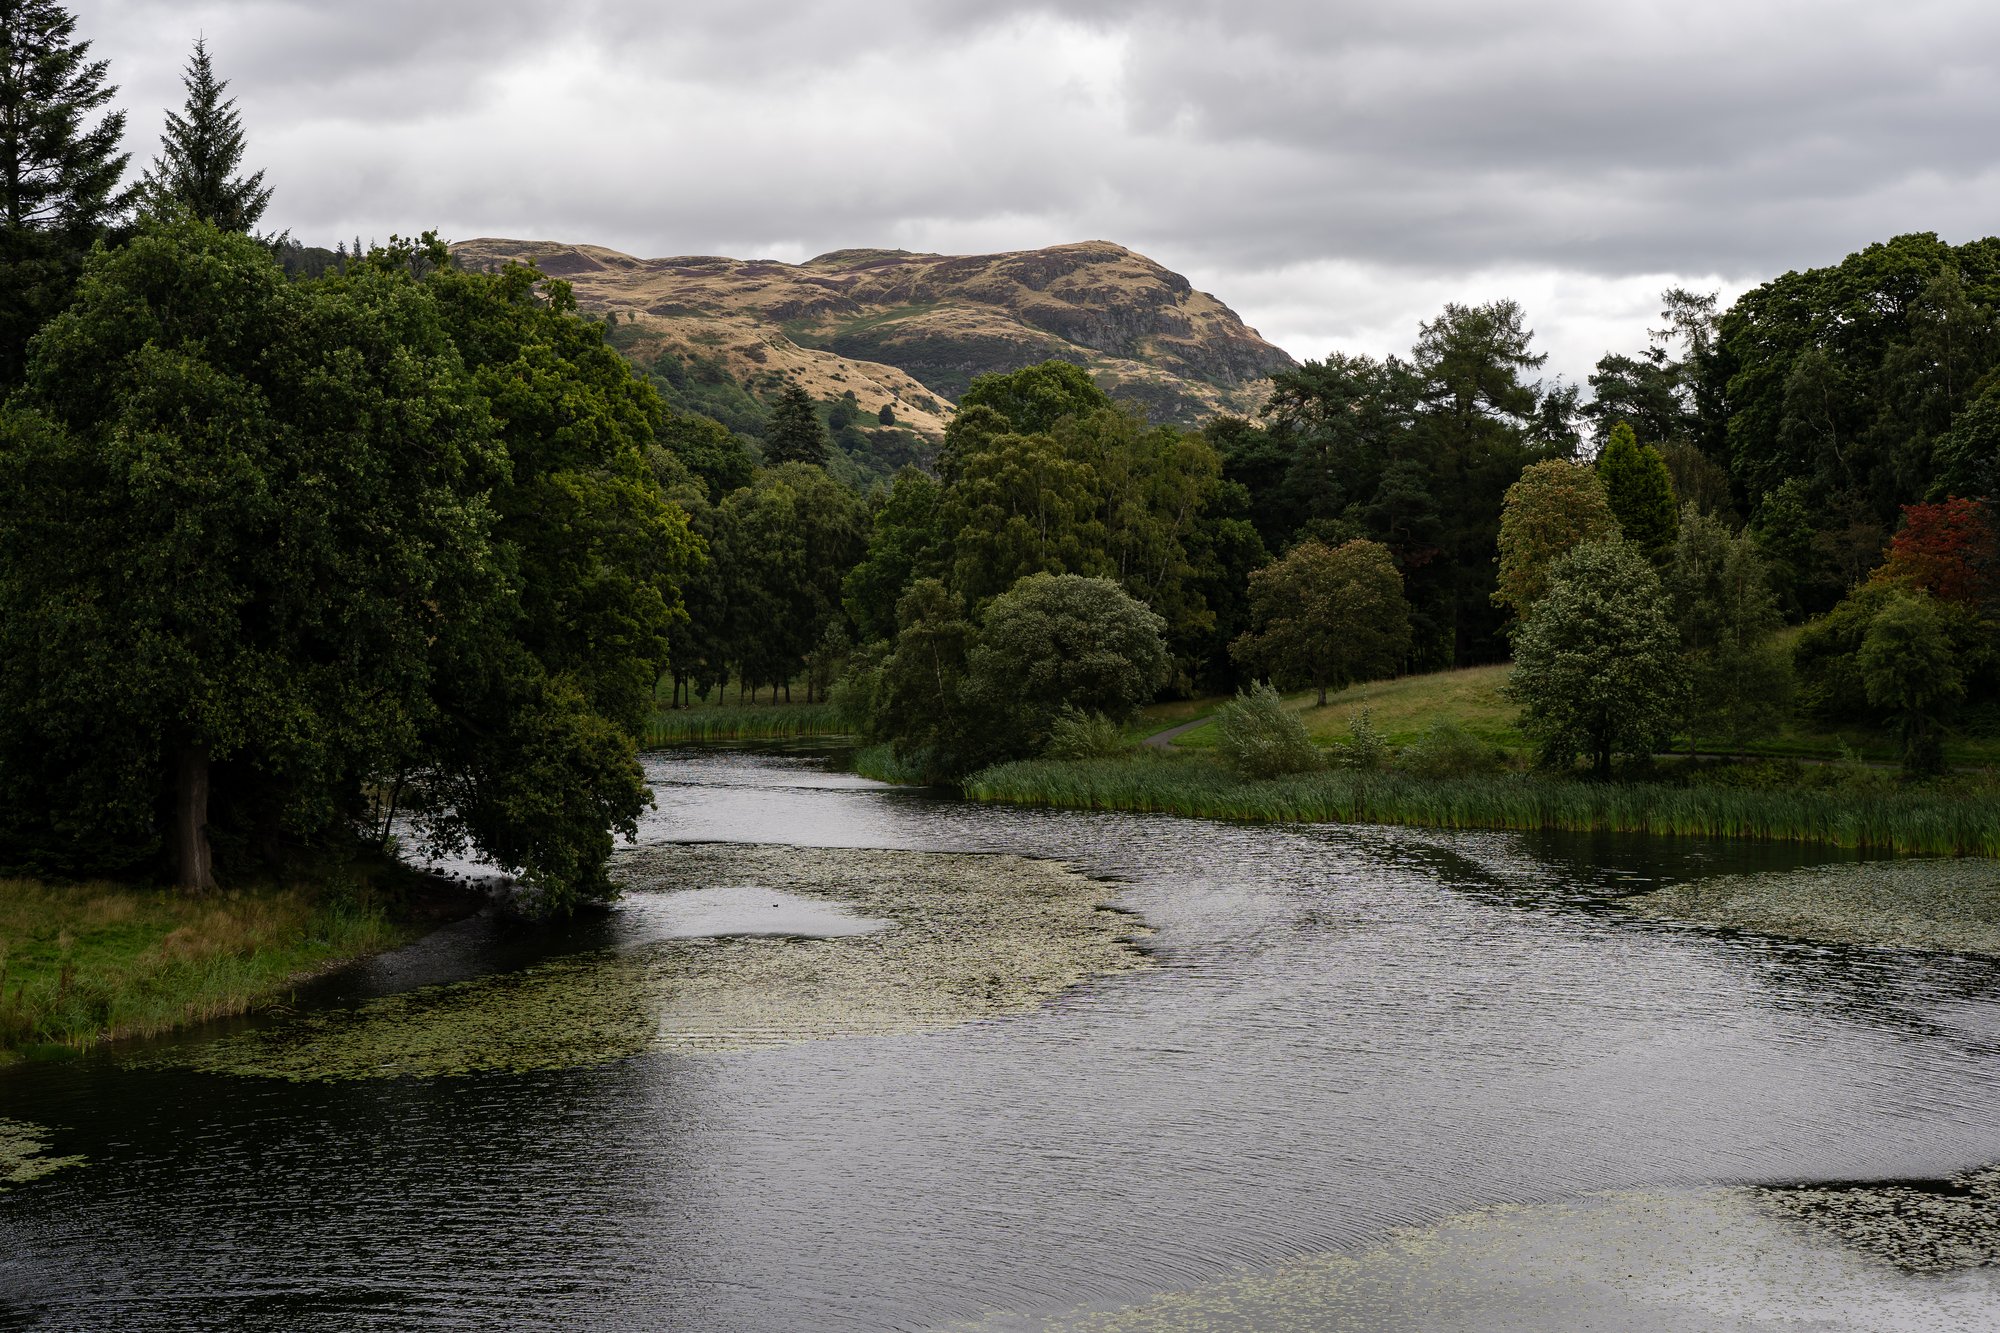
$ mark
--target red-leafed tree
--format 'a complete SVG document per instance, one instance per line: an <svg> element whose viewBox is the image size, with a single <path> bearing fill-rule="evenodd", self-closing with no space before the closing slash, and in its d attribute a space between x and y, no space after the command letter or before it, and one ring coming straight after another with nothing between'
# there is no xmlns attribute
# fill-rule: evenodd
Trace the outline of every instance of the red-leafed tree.
<svg viewBox="0 0 2000 1333"><path fill-rule="evenodd" d="M1892 541L1887 559L1878 576L1922 589L1938 599L1976 609L2000 604L2000 529L1988 503L1953 496L1941 503L1903 506L1904 524Z"/></svg>

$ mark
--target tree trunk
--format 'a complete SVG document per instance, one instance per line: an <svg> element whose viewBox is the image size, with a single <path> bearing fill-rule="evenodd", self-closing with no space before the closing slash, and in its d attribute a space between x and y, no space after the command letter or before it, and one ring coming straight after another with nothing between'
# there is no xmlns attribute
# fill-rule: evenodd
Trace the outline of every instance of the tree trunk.
<svg viewBox="0 0 2000 1333"><path fill-rule="evenodd" d="M1317 707L1325 707L1327 703L1327 689L1324 683L1317 684Z"/></svg>
<svg viewBox="0 0 2000 1333"><path fill-rule="evenodd" d="M205 746L187 745L178 754L178 776L174 838L181 888L191 893L205 892L216 888L208 830L210 758Z"/></svg>

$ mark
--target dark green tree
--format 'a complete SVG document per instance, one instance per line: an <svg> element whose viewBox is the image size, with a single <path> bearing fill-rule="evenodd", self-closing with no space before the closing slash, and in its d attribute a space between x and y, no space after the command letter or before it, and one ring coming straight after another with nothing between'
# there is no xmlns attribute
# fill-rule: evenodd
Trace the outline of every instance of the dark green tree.
<svg viewBox="0 0 2000 1333"><path fill-rule="evenodd" d="M89 59L90 42L74 41L75 17L53 0L0 0L0 389L18 382L25 368L28 342L42 323L68 302L90 244L121 220L133 194L119 187L129 156L119 151L125 120L120 110L89 123L117 90L105 82L107 62Z"/></svg>
<svg viewBox="0 0 2000 1333"><path fill-rule="evenodd" d="M544 887L559 902L608 893L605 865L616 833L630 834L651 797L636 759L636 741L670 661L670 634L684 613L678 585L700 550L683 509L662 497L649 460L665 410L657 394L604 340L602 328L578 316L571 289L516 264L491 274L454 269L442 244L428 239L376 248L357 271L393 275L420 286L434 298L467 371L496 421L509 466L486 498L494 513L494 563L507 579L507 595L493 615L456 617L441 642L437 692L441 720L430 741L431 765L421 776L429 831L447 843L468 843Z"/></svg>
<svg viewBox="0 0 2000 1333"><path fill-rule="evenodd" d="M881 664L872 693L873 712L867 723L871 735L889 738L898 757L932 781L944 781L973 770L995 752L994 727L987 722L966 690L969 659L978 634L961 601L938 579L924 578L916 581L898 604L898 629L893 650Z"/></svg>
<svg viewBox="0 0 2000 1333"><path fill-rule="evenodd" d="M1081 416L1110 406L1110 401L1084 368L1068 362L1052 359L1014 372L985 374L974 378L959 402L960 412L973 408L988 408L1005 420L1007 429L1018 434L1049 432L1063 418Z"/></svg>
<svg viewBox="0 0 2000 1333"><path fill-rule="evenodd" d="M711 502L718 502L726 495L751 483L755 463L742 441L724 426L708 417L692 413L669 412L663 420L658 437L662 446L674 454L703 485Z"/></svg>
<svg viewBox="0 0 2000 1333"><path fill-rule="evenodd" d="M1672 545L1677 526L1677 503L1665 458L1651 445L1640 447L1630 425L1620 422L1613 430L1597 460L1596 471L1604 486L1606 497L1624 540L1651 558L1663 558Z"/></svg>
<svg viewBox="0 0 2000 1333"><path fill-rule="evenodd" d="M1663 573L1690 680L1682 724L1692 749L1697 736L1715 736L1739 745L1772 729L1781 720L1791 689L1790 660L1775 636L1783 621L1754 539L1747 533L1732 534L1725 522L1691 504L1684 507L1673 551Z"/></svg>
<svg viewBox="0 0 2000 1333"><path fill-rule="evenodd" d="M977 449L964 456L958 476L945 491L943 525L952 542L952 588L976 606L1006 590L1021 578L1038 572L1104 575L1114 570L1103 521L1103 481L1092 466L1047 434L1002 434L980 438Z"/></svg>
<svg viewBox="0 0 2000 1333"><path fill-rule="evenodd" d="M334 839L370 811L366 790L388 791L428 759L439 648L465 623L490 624L505 590L489 549L494 515L486 497L507 469L488 414L433 303L402 276L377 271L337 285L288 283L263 247L183 215L153 223L127 246L91 258L76 301L39 339L26 384L0 425L0 659L0 768L8 858L67 873L132 871L164 851L180 883L198 891L216 883L214 847L279 862L282 846Z"/></svg>
<svg viewBox="0 0 2000 1333"><path fill-rule="evenodd" d="M1358 538L1335 549L1315 540L1302 543L1278 561L1249 577L1251 629L1232 646L1232 653L1244 667L1285 687L1311 686L1324 707L1329 689L1340 689L1355 681L1394 674L1410 649L1409 613L1401 578L1386 547Z"/></svg>
<svg viewBox="0 0 2000 1333"><path fill-rule="evenodd" d="M826 429L810 396L797 383L787 382L772 410L764 439L764 456L767 464L802 463L823 467L829 458L829 443Z"/></svg>
<svg viewBox="0 0 2000 1333"><path fill-rule="evenodd" d="M969 692L993 722L992 737L998 751L1015 756L1040 753L1058 716L1066 709L1126 721L1165 684L1171 669L1162 620L1110 579L1041 573L1024 578L989 604L977 645L969 655Z"/></svg>
<svg viewBox="0 0 2000 1333"><path fill-rule="evenodd" d="M1941 772L1944 766L1941 730L1946 713L1964 694L1964 675L1945 616L1928 595L1898 590L1874 616L1861 643L1858 664L1870 703L1895 717L1902 732L1904 772L1920 776Z"/></svg>
<svg viewBox="0 0 2000 1333"><path fill-rule="evenodd" d="M177 205L226 231L253 233L267 206L273 191L263 186L264 172L238 177L246 142L234 99L224 98L228 82L216 79L204 40L198 38L183 76L186 98L182 112L167 111L162 150L140 187L152 208Z"/></svg>
<svg viewBox="0 0 2000 1333"><path fill-rule="evenodd" d="M1646 756L1666 745L1682 713L1687 675L1659 576L1648 559L1628 543L1617 540L1578 547L1552 568L1547 589L1515 636L1515 664L1507 689L1523 705L1522 730L1540 742L1545 761L1567 767L1582 753L1601 777L1609 777L1614 754Z"/></svg>
<svg viewBox="0 0 2000 1333"><path fill-rule="evenodd" d="M881 496L872 516L865 557L846 573L842 587L843 606L865 643L889 639L895 635L897 606L916 578L941 574L945 535L941 528L942 489L935 478L915 467L899 470L886 494Z"/></svg>

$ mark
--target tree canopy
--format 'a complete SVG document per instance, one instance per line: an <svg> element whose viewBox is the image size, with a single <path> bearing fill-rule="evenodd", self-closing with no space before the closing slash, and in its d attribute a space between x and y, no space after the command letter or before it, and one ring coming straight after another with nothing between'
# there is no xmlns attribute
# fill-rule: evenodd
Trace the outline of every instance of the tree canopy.
<svg viewBox="0 0 2000 1333"><path fill-rule="evenodd" d="M1250 576L1251 631L1238 639L1231 652L1248 668L1285 686L1311 685L1324 706L1329 688L1338 689L1356 681L1394 673L1410 646L1409 613L1401 578L1386 547L1365 539L1356 539L1335 548L1318 541L1305 541L1279 560Z"/></svg>
<svg viewBox="0 0 2000 1333"><path fill-rule="evenodd" d="M1598 473L1590 468L1568 460L1550 459L1530 465L1504 495L1498 539L1498 585L1493 599L1525 618L1546 588L1548 569L1576 546L1616 538L1620 532Z"/></svg>
<svg viewBox="0 0 2000 1333"><path fill-rule="evenodd" d="M1653 445L1640 446L1630 425L1621 421L1614 427L1596 462L1596 471L1604 486L1604 494L1624 540L1655 560L1663 556L1672 544L1677 524L1677 504L1668 467L1662 454Z"/></svg>
<svg viewBox="0 0 2000 1333"><path fill-rule="evenodd" d="M3 842L10 860L55 869L131 869L169 859L183 883L201 888L225 871L344 835L378 817L379 794L400 792L446 845L470 845L564 900L600 891L613 830L627 829L648 797L632 752L697 546L644 465L660 406L554 286L543 300L531 270L472 276L448 268L436 243L390 246L347 274L291 284L258 244L185 215L152 221L134 242L91 259L77 303L39 337L24 392L4 417L5 503L0 505L0 620L10 664L0 705L0 783L38 798L11 805Z"/></svg>
<svg viewBox="0 0 2000 1333"><path fill-rule="evenodd" d="M1551 568L1548 587L1515 637L1515 664L1507 690L1523 707L1522 728L1542 745L1545 760L1567 767L1582 753L1600 776L1609 776L1614 755L1646 756L1665 746L1682 711L1687 675L1659 576L1645 555L1620 540L1579 546Z"/></svg>

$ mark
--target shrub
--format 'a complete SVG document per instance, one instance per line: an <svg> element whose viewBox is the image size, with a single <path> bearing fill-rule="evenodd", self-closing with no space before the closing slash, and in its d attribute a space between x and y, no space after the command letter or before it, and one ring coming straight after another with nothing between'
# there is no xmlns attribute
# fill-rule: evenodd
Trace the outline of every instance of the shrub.
<svg viewBox="0 0 2000 1333"><path fill-rule="evenodd" d="M1373 725L1371 709L1364 707L1349 715L1349 740L1342 745L1343 756L1350 766L1363 770L1373 770L1381 767L1388 754L1387 738Z"/></svg>
<svg viewBox="0 0 2000 1333"><path fill-rule="evenodd" d="M1285 708L1277 691L1268 684L1259 684L1223 706L1217 714L1221 751L1233 767L1246 776L1264 778L1309 771L1321 767L1324 759L1312 742L1297 714Z"/></svg>
<svg viewBox="0 0 2000 1333"><path fill-rule="evenodd" d="M1417 741L1405 748L1399 756L1399 767L1419 778L1457 778L1494 772L1501 766L1501 754L1493 746L1481 741L1455 722L1447 720L1432 724Z"/></svg>
<svg viewBox="0 0 2000 1333"><path fill-rule="evenodd" d="M1113 757L1131 749L1131 743L1119 724L1101 713L1081 711L1066 705L1051 724L1049 740L1043 751L1046 758L1072 760Z"/></svg>

